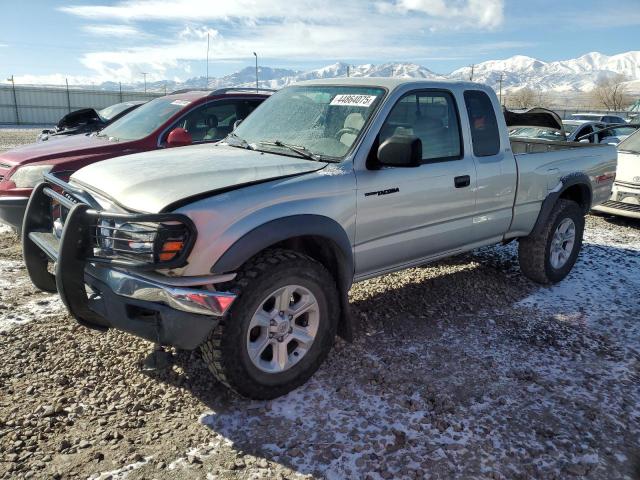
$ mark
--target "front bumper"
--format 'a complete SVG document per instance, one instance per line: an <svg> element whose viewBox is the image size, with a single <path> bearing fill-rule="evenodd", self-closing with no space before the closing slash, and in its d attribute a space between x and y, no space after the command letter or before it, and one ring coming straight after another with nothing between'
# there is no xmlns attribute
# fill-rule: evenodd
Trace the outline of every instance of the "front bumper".
<svg viewBox="0 0 640 480"><path fill-rule="evenodd" d="M94 257L91 242L91 225L95 223L95 215L108 216L106 212L97 212L69 193L74 190L69 185L65 195L58 194L46 182L35 188L27 206L22 237L24 258L28 273L36 286L52 284L70 313L82 324L88 327L101 330L116 328L157 343L189 350L200 345L234 301L235 294L207 290L205 286L216 283L216 277L205 278L201 285L177 286L168 279L166 283L159 280L160 275L148 274ZM69 209L60 240L52 233L51 197ZM55 263L55 277L47 272L50 261ZM63 182L56 180L56 186L63 186ZM48 274L53 282L46 282Z"/></svg>
<svg viewBox="0 0 640 480"><path fill-rule="evenodd" d="M10 226L19 233L20 233L24 216L28 201L28 197L0 197L0 221Z"/></svg>
<svg viewBox="0 0 640 480"><path fill-rule="evenodd" d="M614 215L623 216L631 218L640 219L640 185L615 182L610 199L600 205L593 207L593 210Z"/></svg>

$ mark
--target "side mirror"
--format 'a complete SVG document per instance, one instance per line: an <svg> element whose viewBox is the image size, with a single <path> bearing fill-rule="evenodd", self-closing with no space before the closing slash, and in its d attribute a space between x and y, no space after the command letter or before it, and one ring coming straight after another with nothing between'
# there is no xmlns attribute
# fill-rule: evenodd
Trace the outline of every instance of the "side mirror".
<svg viewBox="0 0 640 480"><path fill-rule="evenodd" d="M422 161L422 142L418 137L406 135L394 135L383 142L378 149L377 156L379 164L383 166L404 167L417 167L421 165Z"/></svg>
<svg viewBox="0 0 640 480"><path fill-rule="evenodd" d="M236 120L233 125L233 130L234 130L242 123L243 119L238 119L240 120Z"/></svg>
<svg viewBox="0 0 640 480"><path fill-rule="evenodd" d="M191 145L193 142L191 134L182 128L174 128L169 134L167 138L167 145L171 147L175 147Z"/></svg>

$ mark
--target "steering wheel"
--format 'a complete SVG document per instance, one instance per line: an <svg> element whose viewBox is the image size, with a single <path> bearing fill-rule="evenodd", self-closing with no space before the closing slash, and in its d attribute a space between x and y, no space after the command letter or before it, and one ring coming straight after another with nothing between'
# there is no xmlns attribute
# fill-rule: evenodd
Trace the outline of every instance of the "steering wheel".
<svg viewBox="0 0 640 480"><path fill-rule="evenodd" d="M347 133L352 134L357 136L359 132L359 130L352 128L347 127L341 129L335 134L335 138L339 141L340 141L341 136Z"/></svg>

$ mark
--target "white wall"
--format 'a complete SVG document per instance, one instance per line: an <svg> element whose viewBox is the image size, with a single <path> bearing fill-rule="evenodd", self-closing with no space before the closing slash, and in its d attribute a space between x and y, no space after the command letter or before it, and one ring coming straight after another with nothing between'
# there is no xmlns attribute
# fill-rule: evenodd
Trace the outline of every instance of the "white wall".
<svg viewBox="0 0 640 480"><path fill-rule="evenodd" d="M162 95L154 93L130 92L106 91L69 89L68 94L66 88L46 87L16 86L15 89L18 107L19 124L56 124L61 117L69 112L83 108L94 108L98 110L122 101L151 99ZM16 124L16 113L12 85L0 85L0 124Z"/></svg>

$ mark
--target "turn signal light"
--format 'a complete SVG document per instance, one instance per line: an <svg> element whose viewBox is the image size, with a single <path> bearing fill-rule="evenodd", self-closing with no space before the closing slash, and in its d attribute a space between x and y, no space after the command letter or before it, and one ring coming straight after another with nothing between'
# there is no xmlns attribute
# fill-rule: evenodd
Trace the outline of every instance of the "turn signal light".
<svg viewBox="0 0 640 480"><path fill-rule="evenodd" d="M184 241L177 241L171 240L164 243L161 251L158 257L161 261L170 261L176 257L180 253L184 247Z"/></svg>

